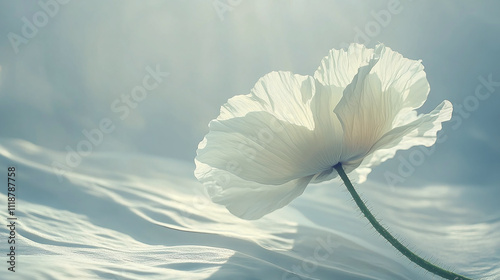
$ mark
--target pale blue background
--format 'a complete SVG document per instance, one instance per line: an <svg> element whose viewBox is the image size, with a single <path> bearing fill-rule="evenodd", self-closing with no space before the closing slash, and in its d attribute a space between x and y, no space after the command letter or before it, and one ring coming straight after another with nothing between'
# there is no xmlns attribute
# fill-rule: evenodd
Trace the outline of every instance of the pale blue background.
<svg viewBox="0 0 500 280"><path fill-rule="evenodd" d="M330 48L338 48L355 40L357 28L363 30L375 20L372 13L387 9L388 1L233 1L236 5L219 17L214 4L218 1L71 1L60 9L39 32L15 53L7 37L8 32L21 33L23 16L29 19L41 8L35 1L0 1L0 129L2 137L20 138L54 150L65 151L66 146L74 147L83 137L80 131L96 128L103 117L110 117L118 127L94 150L101 152L137 152L190 161L195 157L196 146L208 130L207 123L217 116L221 104L235 94L247 94L261 76L276 69L311 75ZM500 2L492 1L418 1L400 0L400 13L392 15L390 22L366 42L371 48L379 41L410 58L423 60L431 87L430 96L422 111L428 112L446 98L456 105L475 92L479 76L492 75L494 81L500 81L499 61L500 39ZM432 182L480 186L495 184L499 181L500 158L499 125L500 88L486 101L481 101L477 110L455 131L450 122L443 127L448 140L436 147L436 151L399 186L404 187ZM110 109L110 104L122 94L129 94L132 87L140 84L146 66L157 64L171 75L123 122ZM375 169L369 178L385 183L384 172L397 170L400 161L395 159ZM407 158L410 152L401 152L397 154Z"/></svg>

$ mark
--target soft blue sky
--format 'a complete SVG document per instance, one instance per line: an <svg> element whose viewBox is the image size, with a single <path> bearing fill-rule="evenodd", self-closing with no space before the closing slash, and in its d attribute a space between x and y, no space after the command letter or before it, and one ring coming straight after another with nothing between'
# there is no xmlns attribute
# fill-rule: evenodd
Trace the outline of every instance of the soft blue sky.
<svg viewBox="0 0 500 280"><path fill-rule="evenodd" d="M33 16L43 8L35 1L2 1L0 6L0 129L2 137L20 138L51 149L63 151L67 145L73 148L84 138L80 131L97 128L102 118L110 118L117 128L94 150L100 152L137 152L192 161L198 143L207 131L207 123L217 116L221 104L235 94L247 94L261 76L274 70L288 70L300 74L312 74L329 50L354 41L359 29L364 30L375 22L374 13L387 9L389 1L228 1L237 5L220 17L213 3L227 3L226 1L70 1L59 8L26 44L21 44L16 55L8 36L10 32L22 35L23 16L33 23ZM422 59L431 87L430 97L421 112L429 111L446 98L456 106L472 96L481 76L487 78L491 73L493 81L500 81L500 17L500 1L419 1L399 0L399 13L393 14L387 24L372 32L366 43L370 48L380 41L411 59ZM461 125L455 125L459 116L455 113L455 121L445 125L443 132L448 138L400 185L415 185L432 182L472 185L497 184L500 178L500 127L500 86L487 99L479 102L478 106ZM141 84L147 65L170 73L124 121L109 106L123 94L130 94L132 88ZM397 171L400 160L394 159L374 170L369 179L385 182L384 171ZM398 152L397 157L408 158L412 151Z"/></svg>

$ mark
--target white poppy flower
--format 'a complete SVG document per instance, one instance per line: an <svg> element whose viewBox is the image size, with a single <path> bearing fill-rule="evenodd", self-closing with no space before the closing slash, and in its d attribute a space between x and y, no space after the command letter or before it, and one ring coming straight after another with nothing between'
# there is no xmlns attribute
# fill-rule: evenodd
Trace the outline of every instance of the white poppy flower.
<svg viewBox="0 0 500 280"><path fill-rule="evenodd" d="M231 213L245 219L256 219L286 205L301 194L309 183L317 183L334 178L339 175L333 167L338 163L360 183L364 181L371 168L394 156L397 150L404 150L416 145L432 146L435 142L437 131L441 130L441 123L451 118L452 104L445 100L430 113L417 116L416 110L425 102L430 89L421 61L411 60L381 44L370 50L361 45L352 43L347 51L333 49L322 61L314 76L304 76L286 72L273 72L266 75L257 82L250 94L235 96L221 107L220 115L209 123L210 131L198 146L195 175L207 188L209 194L214 202L225 205Z"/></svg>

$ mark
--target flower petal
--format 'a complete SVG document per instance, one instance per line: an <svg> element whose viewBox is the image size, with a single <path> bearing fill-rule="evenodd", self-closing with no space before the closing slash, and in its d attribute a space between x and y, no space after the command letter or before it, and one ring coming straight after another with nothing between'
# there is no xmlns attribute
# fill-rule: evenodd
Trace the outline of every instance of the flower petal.
<svg viewBox="0 0 500 280"><path fill-rule="evenodd" d="M344 131L344 142L342 158L342 162L356 162L365 157L374 143L393 127L395 123L399 124L412 110L421 106L425 100L429 91L429 87L421 62L404 58L399 54L382 45L377 45L372 58L367 65L361 67L351 83L344 91L343 96L335 110L342 124Z"/></svg>
<svg viewBox="0 0 500 280"><path fill-rule="evenodd" d="M220 114L217 120L225 120L237 117L244 117L248 112L263 111L268 112L280 119L290 123L310 128L314 127L312 116L308 104L313 95L315 83L314 79L309 76L296 75L289 72L272 72L259 79L249 95L239 95L232 98L225 104L221 108Z"/></svg>
<svg viewBox="0 0 500 280"><path fill-rule="evenodd" d="M281 185L265 185L245 180L227 171L214 168L195 160L196 166L195 176L206 186L209 195L214 202L225 206L232 214L241 218L251 220L258 219L265 215L285 206L298 196L302 194L312 177L310 176L293 180Z"/></svg>
<svg viewBox="0 0 500 280"><path fill-rule="evenodd" d="M337 115L333 113L333 109L337 106L342 97L344 89L350 84L357 73L359 68L368 64L374 53L373 49L367 49L364 45L358 44L351 44L347 50L348 51L332 49L327 56L323 58L319 67L314 73L314 77L318 83L322 84L324 86L322 87L317 86L318 90L320 87L322 91L317 93L313 98L320 99L328 99L327 101L329 105L328 110L328 117L334 119L338 119ZM326 119L323 113L323 117L316 120L316 123L322 124Z"/></svg>
<svg viewBox="0 0 500 280"><path fill-rule="evenodd" d="M332 110L332 99L330 95L317 95L311 100L316 90L316 84L313 78L296 75L285 72L273 72L263 78L258 82L250 95L238 98L232 98L221 110L221 116L209 123L210 131L205 138L205 143L197 152L197 160L220 170L226 170L243 179L269 185L280 185L292 180L323 172L339 161L343 134L340 122ZM321 121L320 125L315 125L315 121ZM237 166L230 170L229 166Z"/></svg>
<svg viewBox="0 0 500 280"><path fill-rule="evenodd" d="M317 183L335 178L338 175L333 166L339 162L342 153L343 141L343 130L339 119L333 109L337 104L341 97L341 93L335 93L329 90L330 87L317 83L316 87L316 91L311 101L311 110L313 115L315 126L315 143L308 150L320 148L324 152L316 152L317 156L317 161L319 161L323 171L318 173L312 180L313 183Z"/></svg>
<svg viewBox="0 0 500 280"><path fill-rule="evenodd" d="M314 78L323 84L343 89L351 83L359 68L368 64L374 53L374 49L367 49L364 45L358 44L351 44L347 51L332 49L327 56L323 58L319 67L314 74Z"/></svg>
<svg viewBox="0 0 500 280"><path fill-rule="evenodd" d="M354 172L358 177L358 183L364 182L368 173L370 173L372 167L378 165L388 159L392 158L398 150L405 150L417 145L432 146L436 141L437 137L437 133L442 127L442 123L451 119L453 109L452 105L449 101L445 100L430 113L419 116L412 121L394 128L388 132L375 143L368 155L362 162L360 166ZM412 116L407 119L413 119ZM413 111L409 114L413 115Z"/></svg>
<svg viewBox="0 0 500 280"><path fill-rule="evenodd" d="M279 120L268 112L250 112L244 117L234 118L221 121L215 120L210 123L210 131L205 138L205 145L198 149L197 160L218 169L226 170L243 179L269 185L280 185L289 181L321 172L332 164L340 157L333 154L339 151L335 146L340 144L332 140L337 133L323 129L316 131Z"/></svg>
<svg viewBox="0 0 500 280"><path fill-rule="evenodd" d="M332 166L339 161L343 135L341 124L333 110L338 96L318 94L324 92L324 86L316 82L310 77L305 77L284 72L268 74L258 82L250 95L236 97L229 100L221 109L221 116L209 123L210 131L198 147L195 176L212 191L212 201L223 204L235 215L246 218L256 218L282 207L299 195L311 180L320 181L337 174L332 172ZM222 187L219 178L226 178Z"/></svg>

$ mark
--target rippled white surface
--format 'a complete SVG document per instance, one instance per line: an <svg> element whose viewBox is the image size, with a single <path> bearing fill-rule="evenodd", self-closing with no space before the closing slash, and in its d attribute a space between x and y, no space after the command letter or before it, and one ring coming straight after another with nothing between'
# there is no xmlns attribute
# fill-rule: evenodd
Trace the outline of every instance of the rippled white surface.
<svg viewBox="0 0 500 280"><path fill-rule="evenodd" d="M18 261L16 274L1 273L14 279L328 279L438 279L411 263L397 252L375 232L356 208L348 193L338 180L308 187L303 195L288 206L257 221L245 221L233 216L223 207L212 203L204 196L202 186L192 176L193 164L140 155L92 154L60 182L51 167L53 160L64 162L64 154L46 150L21 140L2 139L0 146L0 161L4 170L11 165L17 166ZM392 232L420 254L450 269L476 279L500 279L500 189L496 186L455 186L401 187L393 189L369 181L356 187L379 218ZM6 202L6 187L2 187L0 201ZM0 239L6 241L7 229L2 227ZM4 256L7 242L2 241L1 249ZM6 221L5 206L0 215Z"/></svg>

